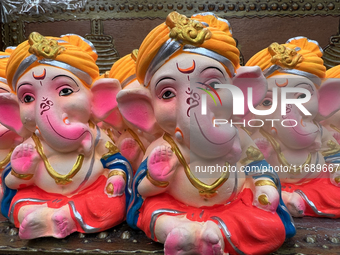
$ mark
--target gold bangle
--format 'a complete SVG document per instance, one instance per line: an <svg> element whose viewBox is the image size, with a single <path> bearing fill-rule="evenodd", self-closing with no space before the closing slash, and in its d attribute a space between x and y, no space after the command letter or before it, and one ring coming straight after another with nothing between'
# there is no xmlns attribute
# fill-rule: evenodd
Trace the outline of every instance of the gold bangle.
<svg viewBox="0 0 340 255"><path fill-rule="evenodd" d="M270 186L275 187L273 188L277 189L277 187L272 181L268 180L259 180L255 182L255 186L268 186L266 185Z"/></svg>
<svg viewBox="0 0 340 255"><path fill-rule="evenodd" d="M113 170L109 173L108 178L108 179L112 177L113 176L115 176L119 175L123 177L124 181L127 182L127 180L126 175L124 171L117 170Z"/></svg>
<svg viewBox="0 0 340 255"><path fill-rule="evenodd" d="M34 175L32 174L19 174L12 169L11 170L11 174L16 177L23 180L28 180L32 179Z"/></svg>
<svg viewBox="0 0 340 255"><path fill-rule="evenodd" d="M149 171L147 171L147 175L146 176L147 178L154 186L162 188L166 188L169 184L169 182L165 181L164 182L160 181L157 181L152 178L149 173Z"/></svg>

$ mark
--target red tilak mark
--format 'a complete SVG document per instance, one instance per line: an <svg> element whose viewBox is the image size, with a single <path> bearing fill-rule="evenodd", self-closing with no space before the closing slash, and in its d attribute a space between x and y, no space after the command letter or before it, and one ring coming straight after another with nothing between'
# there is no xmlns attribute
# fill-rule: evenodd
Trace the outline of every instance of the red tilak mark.
<svg viewBox="0 0 340 255"><path fill-rule="evenodd" d="M176 63L177 69L182 73L192 73L195 69L195 62L193 59L193 65L191 67L184 69L180 68L178 65L178 63Z"/></svg>
<svg viewBox="0 0 340 255"><path fill-rule="evenodd" d="M44 67L44 72L40 75L35 75L34 72L32 74L34 79L35 78L37 80L43 80L45 78L46 74L46 70Z"/></svg>
<svg viewBox="0 0 340 255"><path fill-rule="evenodd" d="M276 80L275 83L278 87L284 87L288 85L288 79L286 79L286 82L282 84L278 84Z"/></svg>

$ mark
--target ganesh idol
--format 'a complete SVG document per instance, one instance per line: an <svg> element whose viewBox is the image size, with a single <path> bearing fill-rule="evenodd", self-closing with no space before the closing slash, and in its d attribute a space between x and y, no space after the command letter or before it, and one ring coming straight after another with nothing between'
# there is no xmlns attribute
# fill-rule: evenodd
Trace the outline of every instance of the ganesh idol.
<svg viewBox="0 0 340 255"><path fill-rule="evenodd" d="M8 168L9 163L12 152L16 146L23 142L23 138L16 133L10 130L4 126L0 125L0 176L5 169ZM10 53L14 50L11 48L7 48L5 52L0 52L0 93L2 94L6 93L10 93L10 89L7 84L6 75L6 65L10 56ZM1 203L4 189L1 184L2 182L0 177L0 209L1 211Z"/></svg>
<svg viewBox="0 0 340 255"><path fill-rule="evenodd" d="M5 215L19 230L19 238L30 239L46 236L63 238L74 232L93 233L108 229L124 221L126 212L126 202L129 198L129 182L131 183L132 172L130 164L121 156L117 147L98 127L96 123L106 118L116 106L115 98L121 84L115 79L99 79L99 70L96 64L97 55L94 47L90 42L77 35L66 35L59 38L45 37L33 31L27 41L20 44L12 53L7 63L6 76L11 93L0 94L0 121L3 125L28 139L13 150L10 160L11 167L4 178L4 183L7 188L17 191L11 199L11 203Z"/></svg>
<svg viewBox="0 0 340 255"><path fill-rule="evenodd" d="M131 123L125 120L119 111L118 106L103 122L106 127L107 132L109 133L111 137L115 137L116 143L121 153L130 163L134 173L135 173L141 163L147 148L151 142L155 140L156 136L161 136L161 129L157 126L148 132L143 132L137 128ZM137 48L129 54L116 61L109 72L107 73L107 77L117 79L121 84L121 90L130 90L133 88L141 88L136 76L136 63L138 52ZM115 136L116 133L119 133L119 136ZM148 91L145 87L146 93Z"/></svg>
<svg viewBox="0 0 340 255"><path fill-rule="evenodd" d="M147 149L143 161L134 177L132 189L133 193L128 209L127 222L134 228L143 230L149 238L164 244L165 254L265 254L277 250L287 237L294 235L295 229L287 210L280 200L280 183L275 173L264 170L261 166L268 166L262 154L245 131L233 125L212 126L214 118L233 119L232 99L229 90L218 89L218 84L233 84L246 93L248 85L259 92L252 98L256 105L261 102L267 90L266 82L259 67L239 67L239 52L233 39L228 21L217 17L212 13L197 14L189 18L172 11L168 16L165 22L153 29L145 38L139 49L136 66L136 75L141 86L120 91L117 96L119 110L126 120L138 127L142 132L150 132L157 124L163 131L163 135L151 143ZM201 114L202 97L207 91L211 94L216 92L222 100L223 105L216 105L212 99L207 101L207 114ZM195 170L204 166L214 166L224 171L207 172ZM254 171L238 171L247 166Z"/></svg>
<svg viewBox="0 0 340 255"><path fill-rule="evenodd" d="M338 65L326 71L326 77L320 90L330 90L329 97L329 101L332 102L337 101L339 100L340 90L336 93L331 93L336 91L332 87L336 86L334 87L340 86L340 66ZM340 111L336 111L336 113L329 117L321 121L321 123L328 131L332 133L333 137L337 140L338 143L340 143ZM330 103L329 107L333 106Z"/></svg>
<svg viewBox="0 0 340 255"><path fill-rule="evenodd" d="M340 162L339 158L340 146L329 131L320 125L319 120L329 117L340 109L340 101L333 95L339 95L340 87L331 85L324 89L324 80L326 72L322 58L322 51L317 42L304 37L296 37L289 40L284 44L273 43L268 47L254 55L245 66L260 66L268 82L268 90L266 96L256 108L257 112L254 118L262 122L262 126L256 129L251 136L259 147L268 163L277 170L281 182L283 199L292 215L296 217L311 216L336 218L340 217L340 199L338 195L340 188L339 173L336 169ZM261 112L266 112L265 116L257 113ZM288 99L288 103L283 103L284 99ZM268 119L273 121L263 121Z"/></svg>

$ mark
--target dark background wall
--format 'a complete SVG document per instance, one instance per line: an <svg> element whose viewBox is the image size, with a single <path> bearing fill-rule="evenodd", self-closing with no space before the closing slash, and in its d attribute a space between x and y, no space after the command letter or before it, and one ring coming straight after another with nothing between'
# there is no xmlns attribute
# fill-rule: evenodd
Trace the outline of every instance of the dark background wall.
<svg viewBox="0 0 340 255"><path fill-rule="evenodd" d="M328 45L330 36L337 34L339 23L339 18L335 17L298 17L294 18L288 17L267 17L265 18L245 18L237 19L235 18L229 19L233 30L234 37L238 39L241 51L247 61L253 54L266 47L273 42L284 43L287 39L297 36L305 36L311 39L318 41L322 48ZM121 57L131 52L132 49L138 48L146 34L165 20L159 19L148 19L136 20L107 20L103 22L104 26L104 33L113 36L115 47ZM25 28L25 34L26 38L32 31L37 31L44 35L58 36L68 33L75 33L84 36L90 32L90 21L57 21L59 22L30 23L26 23Z"/></svg>

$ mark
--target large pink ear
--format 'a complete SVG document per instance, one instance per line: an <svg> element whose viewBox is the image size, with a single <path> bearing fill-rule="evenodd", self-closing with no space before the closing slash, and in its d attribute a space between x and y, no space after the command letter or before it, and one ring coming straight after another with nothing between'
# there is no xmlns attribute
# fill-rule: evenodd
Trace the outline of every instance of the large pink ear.
<svg viewBox="0 0 340 255"><path fill-rule="evenodd" d="M121 89L120 82L116 79L106 78L99 79L92 85L91 90L93 96L92 99L92 115L95 121L98 122L103 120L108 117L113 110L117 107L116 95Z"/></svg>
<svg viewBox="0 0 340 255"><path fill-rule="evenodd" d="M154 133L160 129L157 123L154 115L154 111L151 99L150 91L146 87L140 86L137 88L125 89L120 91L117 96L118 106L121 113L126 120L139 129L145 132L150 133Z"/></svg>
<svg viewBox="0 0 340 255"><path fill-rule="evenodd" d="M21 136L25 138L31 137L32 134L33 133L24 127L20 117L20 110L19 105L17 99L15 95L11 93L1 93L0 96L0 123L9 129L15 132Z"/></svg>
<svg viewBox="0 0 340 255"><path fill-rule="evenodd" d="M340 79L336 78L329 78L324 82L319 90L319 115L322 115L317 119L322 118L327 118L329 117L339 110L340 110Z"/></svg>
<svg viewBox="0 0 340 255"><path fill-rule="evenodd" d="M243 93L244 97L244 115L246 115L249 111L247 100L248 98L248 88L252 87L252 101L255 108L264 98L267 92L267 81L263 74L261 69L257 66L243 66L236 70L237 72L231 83L239 88L240 88Z"/></svg>
<svg viewBox="0 0 340 255"><path fill-rule="evenodd" d="M104 122L108 124L116 130L121 132L127 127L125 126L123 118L118 108L118 104L117 103L117 107L110 113L108 117L103 120Z"/></svg>

